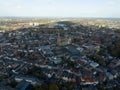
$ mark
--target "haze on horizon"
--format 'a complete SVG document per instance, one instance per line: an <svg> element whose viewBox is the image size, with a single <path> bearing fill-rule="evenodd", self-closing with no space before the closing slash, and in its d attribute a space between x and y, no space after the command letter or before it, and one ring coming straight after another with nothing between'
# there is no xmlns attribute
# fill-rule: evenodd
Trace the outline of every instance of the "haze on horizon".
<svg viewBox="0 0 120 90"><path fill-rule="evenodd" d="M108 17L116 18L120 18L120 10L119 12L120 4L119 6L120 0L1 0L0 5L0 16L24 16L31 17L35 16L40 17L101 17L110 18Z"/></svg>

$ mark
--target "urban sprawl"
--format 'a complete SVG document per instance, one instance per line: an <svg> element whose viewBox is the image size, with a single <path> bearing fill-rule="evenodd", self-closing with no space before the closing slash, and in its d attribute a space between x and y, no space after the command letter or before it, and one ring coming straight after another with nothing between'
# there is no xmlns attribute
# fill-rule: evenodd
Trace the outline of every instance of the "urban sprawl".
<svg viewBox="0 0 120 90"><path fill-rule="evenodd" d="M4 30L6 26L2 25L0 27L2 27L0 31L0 90L120 90L120 30L119 28L120 22L116 21L117 25L112 23L110 28L106 23L109 21L105 21L101 25L96 22L100 20L93 21L89 20L81 20L81 24L78 19L74 20L69 21L61 20L62 21L57 20L45 23L46 24L40 23L35 23L31 21L28 21L32 23L27 24L23 20L22 24L18 24L18 22L14 22L15 26L9 24L9 27L16 27L6 30Z"/></svg>

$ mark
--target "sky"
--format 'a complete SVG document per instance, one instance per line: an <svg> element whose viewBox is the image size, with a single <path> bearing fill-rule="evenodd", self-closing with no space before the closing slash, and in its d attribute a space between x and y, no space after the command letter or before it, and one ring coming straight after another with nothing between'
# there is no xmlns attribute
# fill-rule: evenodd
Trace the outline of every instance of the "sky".
<svg viewBox="0 0 120 90"><path fill-rule="evenodd" d="M17 16L34 17L100 17L111 18L109 17L116 18L120 18L120 0L0 0L0 16Z"/></svg>

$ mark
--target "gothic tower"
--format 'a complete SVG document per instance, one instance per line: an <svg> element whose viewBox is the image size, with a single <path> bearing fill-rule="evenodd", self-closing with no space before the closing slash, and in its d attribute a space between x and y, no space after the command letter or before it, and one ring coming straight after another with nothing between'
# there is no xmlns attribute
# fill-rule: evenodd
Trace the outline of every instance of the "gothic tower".
<svg viewBox="0 0 120 90"><path fill-rule="evenodd" d="M57 40L57 45L61 45L62 42L59 31L58 33Z"/></svg>

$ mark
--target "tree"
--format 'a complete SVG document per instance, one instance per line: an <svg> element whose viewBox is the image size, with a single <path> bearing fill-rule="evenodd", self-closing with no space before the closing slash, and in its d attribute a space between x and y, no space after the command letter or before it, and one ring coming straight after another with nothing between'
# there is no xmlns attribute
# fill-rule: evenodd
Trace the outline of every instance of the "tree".
<svg viewBox="0 0 120 90"><path fill-rule="evenodd" d="M49 90L59 90L58 86L55 84L49 84Z"/></svg>
<svg viewBox="0 0 120 90"><path fill-rule="evenodd" d="M107 47L108 50L112 56L120 58L120 38L116 38L116 39L113 43L113 44Z"/></svg>

